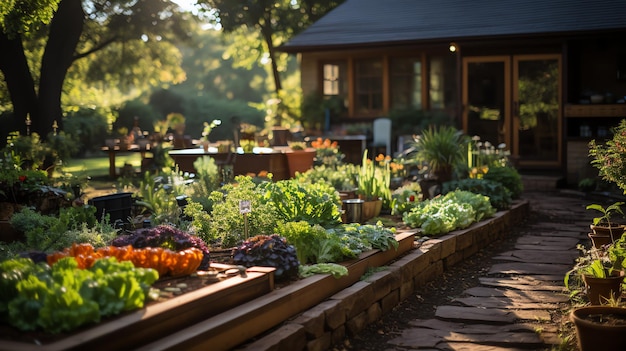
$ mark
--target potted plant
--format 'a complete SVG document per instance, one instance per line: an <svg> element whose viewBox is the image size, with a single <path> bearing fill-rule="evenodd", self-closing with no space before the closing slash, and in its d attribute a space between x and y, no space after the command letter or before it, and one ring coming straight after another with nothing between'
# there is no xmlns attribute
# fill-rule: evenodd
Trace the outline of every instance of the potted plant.
<svg viewBox="0 0 626 351"><path fill-rule="evenodd" d="M591 204L586 207L586 209L599 211L602 215L594 218L589 228L593 231L588 235L593 242L595 247L598 248L603 245L609 244L621 238L626 226L617 223L611 222L611 218L616 212L623 216L624 214L621 207L625 202L616 202L606 208L598 204Z"/></svg>
<svg viewBox="0 0 626 351"><path fill-rule="evenodd" d="M583 351L604 350L622 350L626 349L626 308L615 306L585 306L574 309L570 314L570 319L573 323L575 327L579 350Z"/></svg>
<svg viewBox="0 0 626 351"><path fill-rule="evenodd" d="M366 149L363 154L362 162L357 181L357 194L363 201L362 220L365 221L379 215L384 204L388 209L391 199L391 192L390 188L391 176L390 164L383 162L382 165L368 158Z"/></svg>
<svg viewBox="0 0 626 351"><path fill-rule="evenodd" d="M466 155L465 150L463 146L468 145L469 141L467 136L455 128L450 126L441 126L439 127L432 127L422 132L421 135L414 136L414 142L412 146L415 151L411 154L412 159L418 163L424 163L427 165L429 174L437 179L438 183L443 183L452 179L453 170L456 166L464 163Z"/></svg>
<svg viewBox="0 0 626 351"><path fill-rule="evenodd" d="M612 129L613 133L613 137L605 143L597 143L594 139L589 144L589 154L592 158L591 164L599 170L598 175L604 180L615 183L621 189L626 192L626 162L622 162L626 157L626 149L622 146L626 144L626 119L622 119L617 127Z"/></svg>
<svg viewBox="0 0 626 351"><path fill-rule="evenodd" d="M622 290L621 286L624 278L624 273L623 269L626 256L626 245L621 240L600 249L592 248L588 250L579 245L579 249L583 252L583 255L577 259L577 263L571 270L566 273L564 280L564 284L566 288L574 293L584 290L587 297L592 305L598 305L619 299Z"/></svg>

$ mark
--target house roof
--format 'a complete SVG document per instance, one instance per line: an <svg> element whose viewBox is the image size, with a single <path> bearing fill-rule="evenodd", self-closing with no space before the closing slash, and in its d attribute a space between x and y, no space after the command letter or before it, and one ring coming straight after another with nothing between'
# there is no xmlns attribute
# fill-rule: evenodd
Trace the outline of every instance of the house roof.
<svg viewBox="0 0 626 351"><path fill-rule="evenodd" d="M367 46L411 42L434 42L454 40L520 36L534 36L550 34L559 35L614 30L626 30L626 0L420 0L347 0L280 48L284 51L295 52L367 45Z"/></svg>

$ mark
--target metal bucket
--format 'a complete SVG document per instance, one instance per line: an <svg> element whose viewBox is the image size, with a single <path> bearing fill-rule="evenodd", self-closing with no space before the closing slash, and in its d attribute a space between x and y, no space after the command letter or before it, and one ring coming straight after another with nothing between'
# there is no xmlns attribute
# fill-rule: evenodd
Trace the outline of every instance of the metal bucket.
<svg viewBox="0 0 626 351"><path fill-rule="evenodd" d="M361 223L362 219L362 209L364 200L360 199L348 199L342 201L346 216L345 223Z"/></svg>

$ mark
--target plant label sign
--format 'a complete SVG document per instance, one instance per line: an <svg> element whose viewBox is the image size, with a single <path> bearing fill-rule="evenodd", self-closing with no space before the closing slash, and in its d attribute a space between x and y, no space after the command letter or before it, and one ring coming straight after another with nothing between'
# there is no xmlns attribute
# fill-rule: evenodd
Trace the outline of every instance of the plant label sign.
<svg viewBox="0 0 626 351"><path fill-rule="evenodd" d="M239 202L239 206L240 214L244 214L251 213L251 201L249 200L242 200Z"/></svg>

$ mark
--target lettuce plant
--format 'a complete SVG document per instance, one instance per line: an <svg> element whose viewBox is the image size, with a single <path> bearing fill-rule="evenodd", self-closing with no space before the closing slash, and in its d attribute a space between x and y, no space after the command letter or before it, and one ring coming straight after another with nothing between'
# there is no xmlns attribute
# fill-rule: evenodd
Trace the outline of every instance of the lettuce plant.
<svg viewBox="0 0 626 351"><path fill-rule="evenodd" d="M233 260L235 264L248 267L257 266L267 266L276 268L275 274L276 280L282 280L297 276L299 265L295 247L288 244L286 239L275 234L270 236L264 235L255 236L244 242L233 250Z"/></svg>

